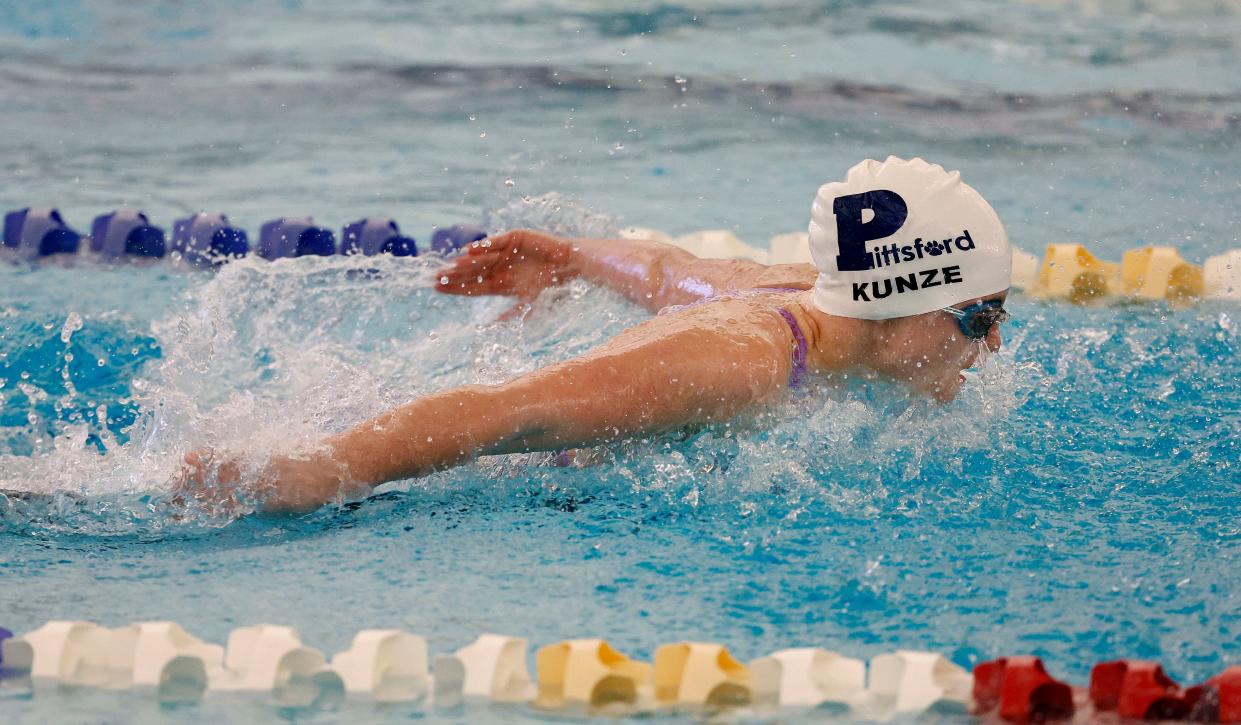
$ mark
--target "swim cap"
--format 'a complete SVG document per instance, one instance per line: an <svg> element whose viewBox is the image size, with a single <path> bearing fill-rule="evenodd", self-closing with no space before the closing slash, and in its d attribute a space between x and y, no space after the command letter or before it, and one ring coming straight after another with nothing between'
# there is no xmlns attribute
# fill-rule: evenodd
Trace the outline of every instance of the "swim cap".
<svg viewBox="0 0 1241 725"><path fill-rule="evenodd" d="M868 159L850 169L844 182L825 183L819 190L812 209L809 231L811 255L820 272L813 293L813 304L827 314L864 319L886 319L921 314L1009 289L1011 272L1011 253L1007 234L996 212L974 189L961 181L959 171L948 172L919 158L904 160L891 156L882 163Z"/></svg>

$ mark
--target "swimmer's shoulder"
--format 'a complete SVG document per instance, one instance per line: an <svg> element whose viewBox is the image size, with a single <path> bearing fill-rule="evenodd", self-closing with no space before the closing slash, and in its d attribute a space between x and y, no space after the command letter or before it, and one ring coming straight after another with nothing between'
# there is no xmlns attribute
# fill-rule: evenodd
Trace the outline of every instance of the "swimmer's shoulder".
<svg viewBox="0 0 1241 725"><path fill-rule="evenodd" d="M747 286L752 289L760 288L766 289L808 290L813 288L818 276L817 268L811 264L782 264L778 265L765 266L755 274L751 281Z"/></svg>
<svg viewBox="0 0 1241 725"><path fill-rule="evenodd" d="M702 312L702 308L717 308L722 303L748 305L769 305L769 302L761 302L757 299L803 292L813 288L817 277L817 269L811 264L759 265L741 260L711 260L712 262L733 263L738 267L735 274L713 294L685 304L671 305L660 310L658 314L662 316L690 311Z"/></svg>

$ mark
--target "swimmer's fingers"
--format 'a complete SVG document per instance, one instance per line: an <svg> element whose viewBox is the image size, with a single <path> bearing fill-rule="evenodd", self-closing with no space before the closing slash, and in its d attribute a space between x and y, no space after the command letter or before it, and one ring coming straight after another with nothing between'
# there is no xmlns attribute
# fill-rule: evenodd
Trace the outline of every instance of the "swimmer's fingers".
<svg viewBox="0 0 1241 725"><path fill-rule="evenodd" d="M547 286L570 278L569 265L572 249L568 243L554 236L528 230L517 230L473 243L468 247L465 254L440 271L436 280L436 289L444 293L464 295L511 295L531 299Z"/></svg>
<svg viewBox="0 0 1241 725"><path fill-rule="evenodd" d="M212 448L201 448L186 453L183 458L184 464L182 471L188 474L189 478L198 484L202 484L208 471L218 460L217 479L224 483L233 484L240 480L240 466L235 458L226 458L222 460Z"/></svg>
<svg viewBox="0 0 1241 725"><path fill-rule="evenodd" d="M494 294L503 291L496 278L496 266L500 263L501 255L492 253L486 255L459 259L452 265L441 270L436 280L436 290L447 293L469 295L478 294Z"/></svg>
<svg viewBox="0 0 1241 725"><path fill-rule="evenodd" d="M449 267L444 270L449 276L457 275L482 274L488 273L499 267L511 266L512 261L509 255L496 251L488 250L480 254L459 258Z"/></svg>
<svg viewBox="0 0 1241 725"><path fill-rule="evenodd" d="M512 252L522 248L535 249L539 247L541 242L554 241L554 237L542 233L522 229L502 233L473 242L468 246L467 254L471 255L492 252Z"/></svg>
<svg viewBox="0 0 1241 725"><path fill-rule="evenodd" d="M467 256L485 255L489 253L507 254L515 259L525 259L564 262L571 250L570 245L564 240L554 235L527 229L519 229L500 234L471 243L467 249Z"/></svg>
<svg viewBox="0 0 1241 725"><path fill-rule="evenodd" d="M237 496L239 483L241 479L241 469L236 459L226 458L221 461L213 449L198 449L187 453L183 458L184 464L178 473L173 475L172 496L168 499L171 504L183 507L194 502L212 514L236 510L239 504Z"/></svg>
<svg viewBox="0 0 1241 725"><path fill-rule="evenodd" d="M174 490L179 493L185 492L197 487L202 487L205 478L206 472L214 458L214 451L208 447L187 452L183 457L183 464L179 472L174 476L175 480Z"/></svg>
<svg viewBox="0 0 1241 725"><path fill-rule="evenodd" d="M470 295L481 294L525 294L537 291L546 285L545 269L548 265L540 258L528 258L509 249L497 251L491 250L468 257L459 258L452 265L441 270L436 281L437 289L445 293Z"/></svg>
<svg viewBox="0 0 1241 725"><path fill-rule="evenodd" d="M495 237L491 237L470 243L466 248L466 256L471 256L490 253L505 250L514 245L514 241L509 234L503 234Z"/></svg>

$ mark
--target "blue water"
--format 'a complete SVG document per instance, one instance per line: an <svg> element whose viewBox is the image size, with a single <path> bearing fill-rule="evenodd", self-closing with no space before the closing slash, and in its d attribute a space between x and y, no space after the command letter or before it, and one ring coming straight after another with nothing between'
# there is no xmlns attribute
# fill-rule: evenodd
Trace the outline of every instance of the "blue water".
<svg viewBox="0 0 1241 725"><path fill-rule="evenodd" d="M1195 682L1238 660L1241 649L1241 391L1236 302L1074 307L1015 296L1004 349L949 407L917 402L883 386L819 391L740 426L608 447L595 467L555 469L541 456L504 456L395 486L367 504L295 519L174 517L161 500L182 452L204 444L262 455L339 429L418 394L461 383L494 382L585 350L644 316L607 292L576 284L540 299L527 323L495 323L505 303L434 295L431 260L248 260L212 275L163 264L105 266L82 260L0 265L0 487L49 496L0 498L0 625L20 631L57 617L116 624L167 617L216 642L235 626L267 621L296 625L308 643L336 652L362 627L399 626L427 636L434 652L457 648L484 630L526 635L534 643L598 634L637 657L682 637L726 642L744 660L790 645L820 645L863 657L898 647L940 650L962 665L1020 651L1044 656L1053 672L1083 682L1092 662L1122 656L1160 659L1175 678ZM253 233L269 217L310 212L331 228L368 214L390 214L424 244L432 225L472 219L603 235L626 223L667 229L728 228L761 247L772 234L803 228L815 188L865 156L920 155L957 169L993 202L1020 247L1079 240L1109 259L1138 244L1172 243L1194 262L1238 245L1240 15L1233 4L950 2L930 8L898 3L418 3L236 2L199 7L172 3L0 3L0 208L56 204L76 228L117 205L141 206L160 224L197 209L221 210ZM270 707L223 701L171 712L119 693L27 699L0 691L0 713L13 720L99 721L101 711L134 719L270 718ZM483 720L489 713L428 713L419 705L387 714ZM369 711L297 715L346 720Z"/></svg>

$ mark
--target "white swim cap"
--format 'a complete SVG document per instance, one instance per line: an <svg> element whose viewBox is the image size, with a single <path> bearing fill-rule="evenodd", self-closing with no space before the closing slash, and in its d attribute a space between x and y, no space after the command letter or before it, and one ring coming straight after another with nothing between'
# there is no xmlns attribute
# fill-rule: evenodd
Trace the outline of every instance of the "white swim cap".
<svg viewBox="0 0 1241 725"><path fill-rule="evenodd" d="M1007 234L996 212L975 190L961 181L959 171L948 172L919 158L908 161L890 156L884 163L866 159L849 170L846 181L823 184L812 207L809 233L811 254L820 272L813 294L814 305L827 314L864 319L886 319L921 314L1009 289L1011 272L1011 253Z"/></svg>

